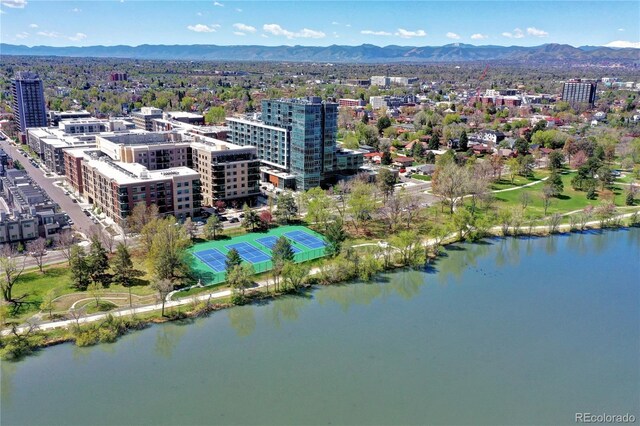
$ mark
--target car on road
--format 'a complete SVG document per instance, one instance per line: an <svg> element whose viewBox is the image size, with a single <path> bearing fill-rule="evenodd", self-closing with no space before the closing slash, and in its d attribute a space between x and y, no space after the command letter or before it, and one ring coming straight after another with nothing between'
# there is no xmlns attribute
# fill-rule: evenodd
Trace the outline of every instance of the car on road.
<svg viewBox="0 0 640 426"><path fill-rule="evenodd" d="M83 213L88 217L92 216L91 215L90 211L89 211L85 209L83 209Z"/></svg>
<svg viewBox="0 0 640 426"><path fill-rule="evenodd" d="M225 216L219 215L219 218L221 222L228 221L229 219Z"/></svg>
<svg viewBox="0 0 640 426"><path fill-rule="evenodd" d="M78 203L78 200L76 199L72 199L73 204L74 203Z"/></svg>
<svg viewBox="0 0 640 426"><path fill-rule="evenodd" d="M92 217L91 220L94 224L98 224L100 222L94 217Z"/></svg>
<svg viewBox="0 0 640 426"><path fill-rule="evenodd" d="M230 219L229 222L232 223L237 223L241 220L238 219L240 218L234 217Z"/></svg>

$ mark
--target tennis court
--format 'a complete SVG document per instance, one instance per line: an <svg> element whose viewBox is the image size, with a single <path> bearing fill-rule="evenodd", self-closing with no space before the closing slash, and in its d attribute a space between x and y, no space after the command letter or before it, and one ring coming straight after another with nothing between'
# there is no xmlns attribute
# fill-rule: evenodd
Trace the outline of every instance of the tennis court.
<svg viewBox="0 0 640 426"><path fill-rule="evenodd" d="M253 246L246 242L242 242L225 246L229 250L233 249L237 250L241 258L246 261L253 264L269 260L270 256L266 254L257 248Z"/></svg>
<svg viewBox="0 0 640 426"><path fill-rule="evenodd" d="M195 256L204 263L212 269L217 272L224 272L226 268L226 256L216 249L210 249L198 252L194 252L194 256Z"/></svg>
<svg viewBox="0 0 640 426"><path fill-rule="evenodd" d="M251 264L256 273L262 273L270 270L274 267L271 261L272 249L278 239L283 236L290 240L295 262L303 262L325 256L326 245L321 235L303 226L281 226L265 232L251 233L237 237L205 242L196 245L189 249L192 254L192 268L204 286L223 282L226 277L226 270L225 265L228 252L232 249L237 250L244 263Z"/></svg>
<svg viewBox="0 0 640 426"><path fill-rule="evenodd" d="M283 234L290 239L295 241L309 248L314 249L322 248L326 245L324 241L318 238L303 231L294 231Z"/></svg>
<svg viewBox="0 0 640 426"><path fill-rule="evenodd" d="M279 238L275 236L271 236L269 237L265 237L256 239L257 242L264 246L268 249L271 250L276 243L278 239ZM292 248L295 255L295 253L299 253L302 251L297 247L293 245L292 244ZM291 239L289 238L289 239L291 243Z"/></svg>

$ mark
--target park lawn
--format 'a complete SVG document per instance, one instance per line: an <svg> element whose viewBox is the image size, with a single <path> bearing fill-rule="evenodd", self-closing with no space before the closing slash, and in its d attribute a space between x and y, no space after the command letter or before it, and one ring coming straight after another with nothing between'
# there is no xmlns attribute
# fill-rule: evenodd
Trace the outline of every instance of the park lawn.
<svg viewBox="0 0 640 426"><path fill-rule="evenodd" d="M589 205L596 206L602 203L602 199L588 200L586 197L586 192L574 190L571 186L571 180L576 174L572 172L562 175L562 179L564 186L563 193L557 198L553 198L550 206L547 211L547 215L555 213L567 213L573 211L582 209ZM521 206L520 196L524 192L530 193L530 200L526 213L540 217L544 216L544 209L541 195L542 191L543 185L534 185L520 190L508 191L496 194L495 195L499 207ZM615 195L615 206L625 206L625 200L624 190L619 186L614 186L613 191Z"/></svg>
<svg viewBox="0 0 640 426"><path fill-rule="evenodd" d="M410 179L414 179L424 181L431 181L432 179L432 177L428 175L417 174L413 174Z"/></svg>
<svg viewBox="0 0 640 426"><path fill-rule="evenodd" d="M510 177L503 173L502 178L498 181L491 184L490 190L499 190L522 186L534 182L539 181L550 174L546 171L540 170L535 170L532 177L515 176L513 183L511 183Z"/></svg>

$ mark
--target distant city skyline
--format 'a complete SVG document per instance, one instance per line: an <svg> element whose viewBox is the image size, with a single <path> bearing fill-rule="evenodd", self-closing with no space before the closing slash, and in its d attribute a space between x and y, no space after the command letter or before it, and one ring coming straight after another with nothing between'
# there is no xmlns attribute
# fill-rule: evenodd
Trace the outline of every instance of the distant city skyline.
<svg viewBox="0 0 640 426"><path fill-rule="evenodd" d="M60 1L0 0L1 42L12 44L62 46L169 44L262 45L300 45L315 46L372 44L376 45L435 46L453 43L465 43L477 45L532 46L549 43L640 48L640 2L631 1L374 1L321 2L317 1L137 1L123 0L101 1Z"/></svg>

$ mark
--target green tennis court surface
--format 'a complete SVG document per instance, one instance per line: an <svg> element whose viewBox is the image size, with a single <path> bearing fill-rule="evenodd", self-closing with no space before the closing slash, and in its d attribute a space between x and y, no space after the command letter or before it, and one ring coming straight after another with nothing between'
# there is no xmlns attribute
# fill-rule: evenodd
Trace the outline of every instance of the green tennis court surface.
<svg viewBox="0 0 640 426"><path fill-rule="evenodd" d="M237 250L243 261L252 265L257 274L271 270L273 266L271 260L272 254L271 250L278 238L284 236L290 241L294 254L294 262L303 262L325 256L326 243L321 235L303 226L282 226L266 232L256 232L228 239L224 239L197 244L189 249L193 256L192 267L204 285L216 284L225 281L225 262L228 252L232 249Z"/></svg>

